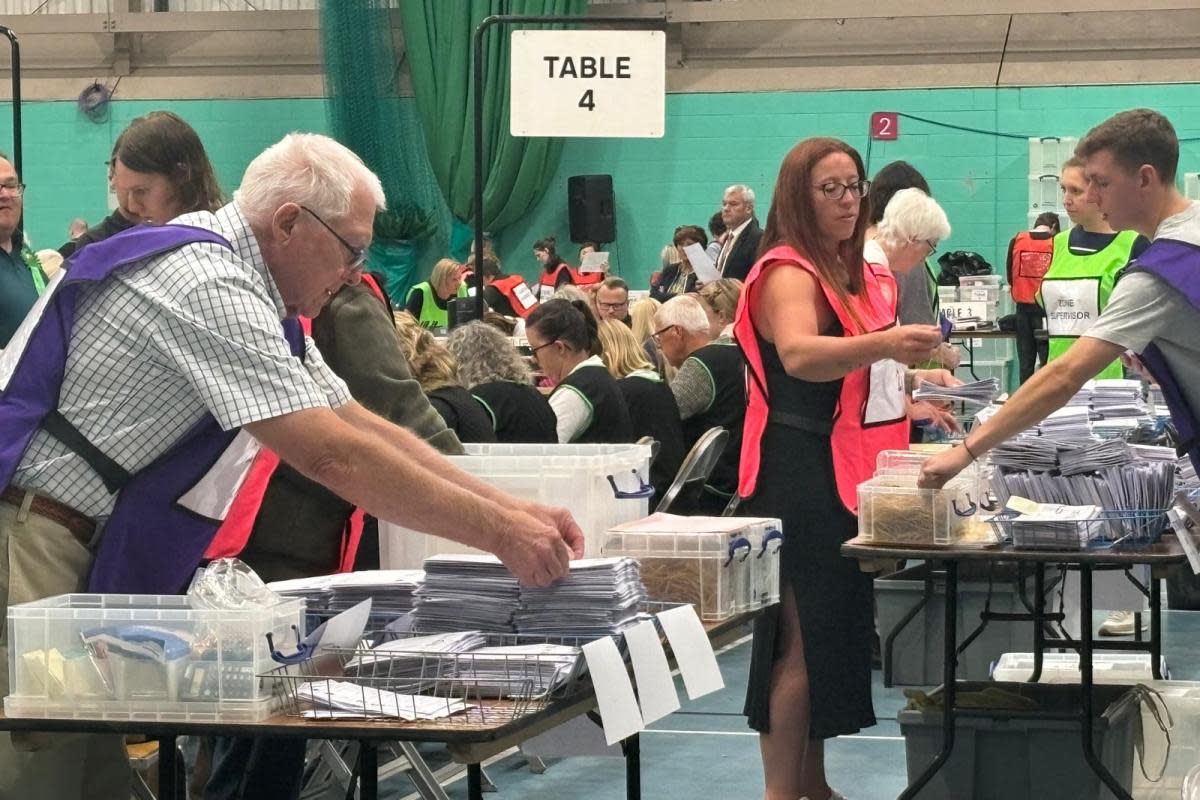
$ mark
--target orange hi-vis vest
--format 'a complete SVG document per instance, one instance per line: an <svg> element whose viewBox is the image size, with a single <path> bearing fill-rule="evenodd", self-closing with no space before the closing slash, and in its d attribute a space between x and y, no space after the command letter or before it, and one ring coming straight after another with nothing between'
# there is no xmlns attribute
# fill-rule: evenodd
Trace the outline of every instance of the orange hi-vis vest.
<svg viewBox="0 0 1200 800"><path fill-rule="evenodd" d="M809 272L818 282L847 337L891 328L896 322L897 289L895 280L888 268L863 262L864 294L849 298L864 330L812 264L790 245L773 248L759 259L748 274L735 317L734 334L746 357L748 403L744 422L739 479L739 496L746 498L755 493L761 461L760 444L769 421L829 434L837 489L844 507L857 514L857 485L873 476L878 453L890 449L907 449L910 432L905 403L905 366L889 359L854 370L843 378L839 400L832 420L806 420L780 407L773 416L762 354L749 303L754 284L769 270L788 263Z"/></svg>
<svg viewBox="0 0 1200 800"><path fill-rule="evenodd" d="M1011 292L1014 302L1025 304L1036 304L1043 278L1051 266L1054 244L1054 236L1042 239L1032 237L1029 232L1021 232L1015 239L1012 254Z"/></svg>

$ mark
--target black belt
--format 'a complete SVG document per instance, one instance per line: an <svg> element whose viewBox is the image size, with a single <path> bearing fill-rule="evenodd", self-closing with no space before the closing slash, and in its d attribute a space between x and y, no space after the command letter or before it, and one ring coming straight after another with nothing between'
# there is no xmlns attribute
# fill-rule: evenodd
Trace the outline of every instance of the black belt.
<svg viewBox="0 0 1200 800"><path fill-rule="evenodd" d="M772 409L768 413L767 421L787 427L822 436L831 436L834 426L832 420L819 419Z"/></svg>

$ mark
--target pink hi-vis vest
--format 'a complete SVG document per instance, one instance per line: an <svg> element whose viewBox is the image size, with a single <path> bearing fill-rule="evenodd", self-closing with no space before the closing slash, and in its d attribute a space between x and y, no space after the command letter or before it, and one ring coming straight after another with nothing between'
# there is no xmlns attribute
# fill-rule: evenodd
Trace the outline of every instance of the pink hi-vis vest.
<svg viewBox="0 0 1200 800"><path fill-rule="evenodd" d="M806 270L816 279L847 336L883 330L896 324L897 289L895 279L885 266L863 263L864 294L849 298L866 331L862 331L836 294L821 278L817 268L790 246L777 246L762 256L751 269L740 297L733 332L746 357L748 404L744 423L739 478L739 496L748 498L755 493L761 459L760 443L767 425L770 409L765 370L749 303L754 284L769 270L784 264ZM846 509L857 514L857 485L872 476L879 451L908 448L909 428L904 401L904 365L887 360L852 371L844 377L838 403L832 421L816 421L830 424L831 448L838 494Z"/></svg>

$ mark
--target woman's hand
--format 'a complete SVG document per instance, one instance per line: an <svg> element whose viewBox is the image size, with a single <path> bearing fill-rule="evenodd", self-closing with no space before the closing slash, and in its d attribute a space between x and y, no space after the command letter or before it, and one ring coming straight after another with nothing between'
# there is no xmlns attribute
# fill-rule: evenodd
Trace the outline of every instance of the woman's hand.
<svg viewBox="0 0 1200 800"><path fill-rule="evenodd" d="M963 385L963 381L957 378L950 372L944 369L930 369L928 370L914 370L910 371L910 385L914 390L922 381L949 388L957 387Z"/></svg>
<svg viewBox="0 0 1200 800"><path fill-rule="evenodd" d="M949 407L927 401L913 401L909 398L906 402L908 417L913 423L929 425L948 434L960 432L961 428L959 422Z"/></svg>
<svg viewBox="0 0 1200 800"><path fill-rule="evenodd" d="M961 362L961 356L957 347L947 342L943 342L939 347L935 355L933 360L939 363L946 369L952 370L958 367Z"/></svg>
<svg viewBox="0 0 1200 800"><path fill-rule="evenodd" d="M896 326L879 334L883 339L886 356L904 364L913 364L932 360L943 341L940 328L932 325L914 324Z"/></svg>

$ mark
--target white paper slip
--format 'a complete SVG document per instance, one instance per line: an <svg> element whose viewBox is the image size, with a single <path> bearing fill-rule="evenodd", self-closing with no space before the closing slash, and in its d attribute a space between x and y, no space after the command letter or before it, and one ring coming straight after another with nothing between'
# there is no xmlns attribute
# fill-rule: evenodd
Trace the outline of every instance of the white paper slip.
<svg viewBox="0 0 1200 800"><path fill-rule="evenodd" d="M721 275L705 251L704 247L699 244L695 243L685 247L684 251L699 283L709 283L720 279Z"/></svg>
<svg viewBox="0 0 1200 800"><path fill-rule="evenodd" d="M372 599L369 598L328 620L306 637L306 643L316 647L317 652L330 649L353 649L358 647L362 639L372 608Z"/></svg>
<svg viewBox="0 0 1200 800"><path fill-rule="evenodd" d="M581 263L579 271L584 273L593 272L603 272L609 267L609 253L593 251L584 256Z"/></svg>
<svg viewBox="0 0 1200 800"><path fill-rule="evenodd" d="M665 653L654 622L645 621L625 630L625 636L636 680L643 722L649 725L679 709L680 705Z"/></svg>
<svg viewBox="0 0 1200 800"><path fill-rule="evenodd" d="M624 661L612 637L604 637L583 645L583 650L592 679L603 724L606 742L612 745L644 729L642 717Z"/></svg>
<svg viewBox="0 0 1200 800"><path fill-rule="evenodd" d="M709 639L692 605L686 605L660 612L657 616L665 632L690 699L696 699L724 688L723 679Z"/></svg>

